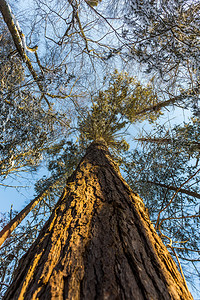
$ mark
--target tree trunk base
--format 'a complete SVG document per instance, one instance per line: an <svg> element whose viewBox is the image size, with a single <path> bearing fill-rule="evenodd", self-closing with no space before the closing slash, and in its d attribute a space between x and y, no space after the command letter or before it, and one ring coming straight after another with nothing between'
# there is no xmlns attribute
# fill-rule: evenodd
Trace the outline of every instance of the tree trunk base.
<svg viewBox="0 0 200 300"><path fill-rule="evenodd" d="M38 238L27 253L21 260L12 284L4 296L4 300L23 299L36 299L105 300L115 300L119 299L132 300L144 300L193 299L177 269L176 265L150 222L147 212L141 199L130 188L122 178L106 147L103 143L93 143L88 149L87 153L70 179L52 215L45 225Z"/></svg>

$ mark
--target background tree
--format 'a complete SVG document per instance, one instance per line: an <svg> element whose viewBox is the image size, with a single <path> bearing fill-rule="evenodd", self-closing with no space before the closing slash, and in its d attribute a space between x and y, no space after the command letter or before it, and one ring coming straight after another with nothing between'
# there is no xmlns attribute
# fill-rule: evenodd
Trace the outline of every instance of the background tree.
<svg viewBox="0 0 200 300"><path fill-rule="evenodd" d="M158 92L162 95L163 99L169 100L172 98L171 105L176 97L176 105L185 106L191 105L196 113L198 113L199 85L199 38L199 13L200 5L199 1L192 2L184 1L145 1L131 0L125 1L124 20L123 36L126 44L129 49L127 54L130 59L135 59L140 62L145 72L151 76Z"/></svg>
<svg viewBox="0 0 200 300"><path fill-rule="evenodd" d="M166 131L164 126L160 126L160 129L156 128L154 134L152 131L150 136L143 137L138 139L143 144L141 148L133 151L126 159L126 163L123 165L127 180L131 187L140 194L149 210L151 218L161 235L165 238L167 243L177 251L185 268L189 269L191 265L195 265L194 272L198 278L199 274L198 270L199 260L198 230L200 217L199 208L199 200L200 196L199 187L199 177L200 173L199 164L199 149L198 145L199 135L199 119L193 119L191 123L176 126L170 131ZM188 280L190 280L191 274L186 272L185 274Z"/></svg>
<svg viewBox="0 0 200 300"><path fill-rule="evenodd" d="M31 248L22 259L13 282L6 293L4 299L20 298L25 299L41 298L45 297L56 298L60 297L72 299L111 299L115 298L134 299L148 299L152 297L156 299L192 299L185 283L166 249L157 235L147 216L142 200L134 194L122 178L118 169L111 157L105 143L101 138L96 140L91 144L76 170L68 180L61 196L51 216L45 225L38 238Z"/></svg>
<svg viewBox="0 0 200 300"><path fill-rule="evenodd" d="M125 167L129 180L131 175L135 178L132 169L133 165L131 159L137 159L141 174L143 154L152 168L151 178L155 183L155 178L159 174L159 190L167 188L161 185L178 187L198 170L191 166L190 158L185 152L188 146L183 137L188 137L187 130L183 130L182 139L175 138L172 145L163 143L163 148L169 147L176 158L171 153L165 163L164 149L158 151L158 155L152 156L150 152L131 154L127 152L128 144L125 138L125 134L133 131L131 124L144 120L155 121L169 105L192 106L198 118L198 73L192 66L192 58L198 70L198 57L189 52L189 47L184 48L186 55L174 54L173 38L179 53L183 42L178 43L179 27L183 27L183 40L187 38L187 30L193 31L195 43L190 47L199 47L197 34L198 20L197 16L198 8L185 2L171 2L171 7L153 0L151 10L146 1L142 7L137 1L129 2L130 16L127 11L124 26L123 11L115 10L116 15L107 7L106 2L70 1L63 3L56 1L33 1L28 5L34 4L26 15L18 10L16 5L12 7L15 17L9 8L7 12L14 22L9 35L13 39L13 32L18 34L18 42L6 44L6 39L2 40L7 48L2 57L6 58L6 63L2 62L4 68L16 60L15 64L19 66L4 73L3 81L8 83L2 85L2 139L1 156L1 167L2 177L15 176L22 171L32 172L45 163L52 174L40 180L36 186L36 197L45 191L45 195L31 213L33 232L33 237L28 238L32 231L27 229L27 240L31 243L35 238L43 223L48 217L60 195L66 179L74 169L81 154L87 147L89 142L99 135L104 137L112 148L112 153L120 163L127 162ZM176 182L162 181L163 172L159 172L156 176L152 175L159 163L159 153L163 163L161 170L166 162L169 173L176 174ZM156 220L163 201L167 203L166 199L151 191L153 198L146 201L150 208L155 207L155 215L151 214L152 220ZM115 72L109 75L116 65L131 71L129 60L132 64L142 78L142 82L132 76ZM149 178L146 177L144 185L139 175L137 189L149 191ZM6 251L1 262L3 267L7 272L13 268L12 260L6 260ZM195 218L191 218L186 236L196 231ZM174 223L168 219L161 224L162 229L168 221L169 231L173 232ZM10 237L11 245L16 244L15 232ZM181 200L188 207L194 200ZM10 274L3 276L3 283L10 280ZM197 121L195 125L188 124L188 130L199 126ZM152 153L157 151L155 146L160 144L153 142ZM196 248L199 243L194 234L191 244L196 241ZM184 21L183 26L179 24L185 15L188 20ZM175 34L170 35L170 29L174 25ZM184 169L181 165L181 158L187 164ZM193 145L198 147L198 143L194 141L197 136L193 137ZM131 4L136 5L133 13ZM20 43L24 42L24 36L26 43L19 47ZM183 153L176 153L178 147ZM198 164L198 154L194 160ZM176 219L181 216L177 212ZM24 235L26 226L22 228ZM155 205L155 198L159 206ZM172 208L176 211L176 205Z"/></svg>
<svg viewBox="0 0 200 300"><path fill-rule="evenodd" d="M0 120L0 127L1 131L0 138L0 176L6 178L11 173L15 173L20 171L35 170L42 158L43 153L51 145L51 141L55 141L57 138L58 123L63 121L63 128L68 126L69 122L69 119L61 113L59 113L54 110L48 110L41 102L40 98L31 91L32 82L26 79L26 72L19 55L14 46L10 33L1 19L0 25L2 30L1 39L0 67L1 71L0 79L1 83L0 88L1 97L0 102L0 111L1 115Z"/></svg>

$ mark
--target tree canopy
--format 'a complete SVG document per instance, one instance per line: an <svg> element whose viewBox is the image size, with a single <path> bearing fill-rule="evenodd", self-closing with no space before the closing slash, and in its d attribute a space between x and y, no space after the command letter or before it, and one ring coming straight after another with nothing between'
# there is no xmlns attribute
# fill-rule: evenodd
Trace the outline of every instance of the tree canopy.
<svg viewBox="0 0 200 300"><path fill-rule="evenodd" d="M59 0L39 0L25 1L23 8L18 1L10 1L0 0L0 10L2 14L0 21L0 164L1 189L9 186L8 179L17 179L21 176L40 176L41 169L47 174L35 182L35 194L30 196L30 200L39 199L27 218L17 226L0 250L1 254L0 267L0 290L3 295L12 277L12 273L18 263L19 259L36 238L40 230L52 211L62 191L66 181L76 167L90 142L102 138L106 141L130 186L143 198L149 210L150 218L174 257L182 267L186 277L194 282L194 295L200 292L195 290L196 283L199 278L199 200L200 196L199 185L199 153L200 149L199 138L200 132L199 111L199 23L200 1L147 1L129 0L121 2L76 0L63 2ZM180 114L180 108L191 116L183 122L183 117L178 117L178 124L172 125L162 121L166 115ZM2 228L18 214L12 210L7 214L2 214L0 219ZM144 124L148 129L147 133L137 134L136 127L143 128Z"/></svg>

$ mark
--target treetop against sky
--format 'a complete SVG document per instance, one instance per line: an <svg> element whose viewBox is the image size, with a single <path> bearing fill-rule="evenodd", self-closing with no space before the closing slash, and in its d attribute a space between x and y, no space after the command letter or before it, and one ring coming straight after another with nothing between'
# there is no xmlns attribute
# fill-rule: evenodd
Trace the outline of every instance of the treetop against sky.
<svg viewBox="0 0 200 300"><path fill-rule="evenodd" d="M199 163L199 14L200 5L199 1L142 1L132 0L123 2L113 1L64 1L55 0L11 1L0 0L0 8L2 15L0 22L1 33L0 46L0 170L1 178L0 189L10 185L17 186L31 185L32 193L28 187L28 203L40 194L45 195L30 213L30 217L15 229L5 249L10 253L15 252L15 258L6 258L6 252L2 248L2 282L7 283L11 278L10 268L14 268L21 256L36 238L41 228L52 212L61 194L67 178L71 175L91 141L102 138L107 142L110 150L123 171L123 175L134 190L138 191L149 209L151 221L161 230L166 245L170 241L170 250L175 259L178 254L184 270L191 269L198 277L199 249L198 227ZM163 121L166 113L171 120L173 111L177 112L184 111L192 117L182 123L182 117L178 118L180 125ZM143 128L142 136L136 134L135 128ZM6 215L2 217L2 224L9 221ZM16 214L10 211L10 220ZM1 198L1 202L5 202L6 198ZM186 279L191 276L186 274Z"/></svg>

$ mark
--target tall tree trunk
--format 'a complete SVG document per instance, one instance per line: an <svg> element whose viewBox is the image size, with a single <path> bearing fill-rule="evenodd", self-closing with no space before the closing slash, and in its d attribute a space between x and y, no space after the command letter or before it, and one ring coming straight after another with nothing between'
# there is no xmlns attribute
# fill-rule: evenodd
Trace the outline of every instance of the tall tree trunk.
<svg viewBox="0 0 200 300"><path fill-rule="evenodd" d="M117 167L103 142L93 142L74 173L70 178L58 203L52 215L45 225L36 241L21 260L12 283L4 297L5 300L14 299L70 299L74 300L83 299L88 300L99 299L133 299L137 300L144 299L152 300L183 299L193 299L176 267L169 253L158 236L150 221L142 200L130 188L121 176Z"/></svg>

